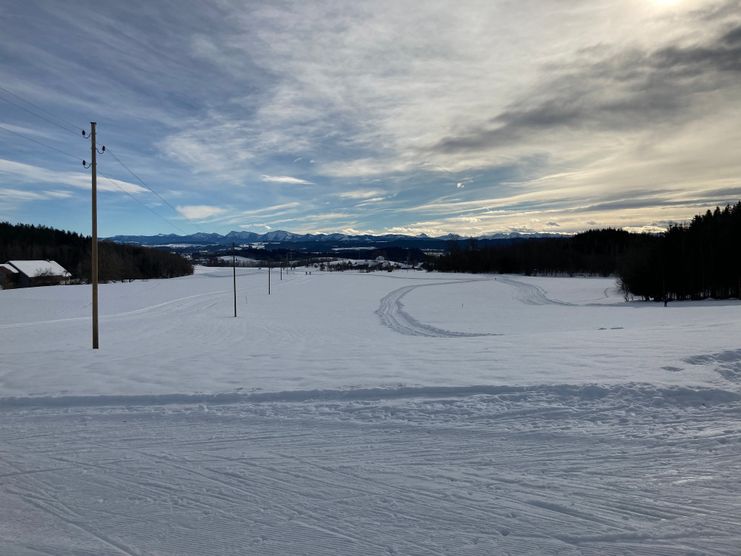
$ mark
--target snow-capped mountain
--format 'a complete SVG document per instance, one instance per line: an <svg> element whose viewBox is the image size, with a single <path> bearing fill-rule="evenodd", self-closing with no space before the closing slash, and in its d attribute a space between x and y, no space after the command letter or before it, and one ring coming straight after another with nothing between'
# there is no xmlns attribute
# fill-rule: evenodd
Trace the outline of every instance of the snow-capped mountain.
<svg viewBox="0 0 741 556"><path fill-rule="evenodd" d="M340 233L298 234L282 230L277 230L264 233L258 233L250 231L232 231L224 235L216 233L207 233L201 232L188 235L166 234L148 235L120 235L107 238L113 242L155 246L229 246L233 244L242 245L257 243L288 244L293 243L312 243L316 244L327 243L339 243L356 245L367 244L385 244L402 242L406 244L414 244L423 247L428 243L437 243L469 239L469 237L451 233L442 236L432 237L423 233L415 236L399 234L372 235L368 234L351 235ZM525 234L517 232L486 234L475 239L484 240L510 240L520 238L542 237L547 234Z"/></svg>

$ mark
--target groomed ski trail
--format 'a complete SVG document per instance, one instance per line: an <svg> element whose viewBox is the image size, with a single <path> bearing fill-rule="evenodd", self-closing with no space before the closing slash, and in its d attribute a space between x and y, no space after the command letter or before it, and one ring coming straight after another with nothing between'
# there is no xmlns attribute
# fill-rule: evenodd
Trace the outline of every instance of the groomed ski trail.
<svg viewBox="0 0 741 556"><path fill-rule="evenodd" d="M596 385L396 389L368 392L288 392L215 404L207 399L149 400L121 397L118 405L86 400L27 400L12 407L0 403L0 554L131 555L343 554L349 556L539 554L726 555L739 553L739 394L708 388L664 388L650 384Z"/></svg>

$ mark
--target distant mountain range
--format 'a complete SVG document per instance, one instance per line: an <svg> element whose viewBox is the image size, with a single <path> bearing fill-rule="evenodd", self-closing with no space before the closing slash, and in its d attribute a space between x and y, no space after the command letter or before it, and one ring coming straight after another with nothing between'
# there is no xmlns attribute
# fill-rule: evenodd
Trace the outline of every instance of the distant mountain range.
<svg viewBox="0 0 741 556"><path fill-rule="evenodd" d="M107 238L113 242L151 246L218 246L245 245L258 243L277 244L292 244L320 243L335 244L370 245L399 242L424 244L469 239L468 237L455 234L433 237L423 234L412 236L400 234L370 235L349 235L340 233L322 234L297 234L281 230L277 230L262 234L246 231L232 231L224 235L216 233L205 233L201 232L189 235L159 234L151 236L141 235L119 235ZM512 239L551 236L555 234L524 234L516 232L483 235L476 238L481 240Z"/></svg>

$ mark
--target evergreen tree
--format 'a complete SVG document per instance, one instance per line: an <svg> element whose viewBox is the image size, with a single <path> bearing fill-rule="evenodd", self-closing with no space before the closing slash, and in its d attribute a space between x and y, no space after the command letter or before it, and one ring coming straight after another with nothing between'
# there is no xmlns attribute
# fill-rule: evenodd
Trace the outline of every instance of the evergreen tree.
<svg viewBox="0 0 741 556"><path fill-rule="evenodd" d="M0 263L9 260L23 260L33 259L54 260L68 270L75 279L86 281L90 278L91 238L72 232L62 231L47 227L22 224L15 225L5 222L0 222ZM193 274L193 266L189 261L179 255L156 249L130 245L124 245L102 240L99 245L99 277L101 281L108 281L150 278L165 278Z"/></svg>

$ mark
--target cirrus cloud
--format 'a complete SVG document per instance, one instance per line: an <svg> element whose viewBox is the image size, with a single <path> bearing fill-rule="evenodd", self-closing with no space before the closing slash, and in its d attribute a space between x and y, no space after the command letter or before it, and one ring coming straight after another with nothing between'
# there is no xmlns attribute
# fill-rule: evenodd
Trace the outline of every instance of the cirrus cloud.
<svg viewBox="0 0 741 556"><path fill-rule="evenodd" d="M191 205L189 206L177 206L176 209L182 216L189 220L202 220L223 214L228 210L221 207L205 205Z"/></svg>
<svg viewBox="0 0 741 556"><path fill-rule="evenodd" d="M290 176L283 176L265 175L265 174L261 176L261 180L264 182L293 185L310 185L313 183L307 180Z"/></svg>

